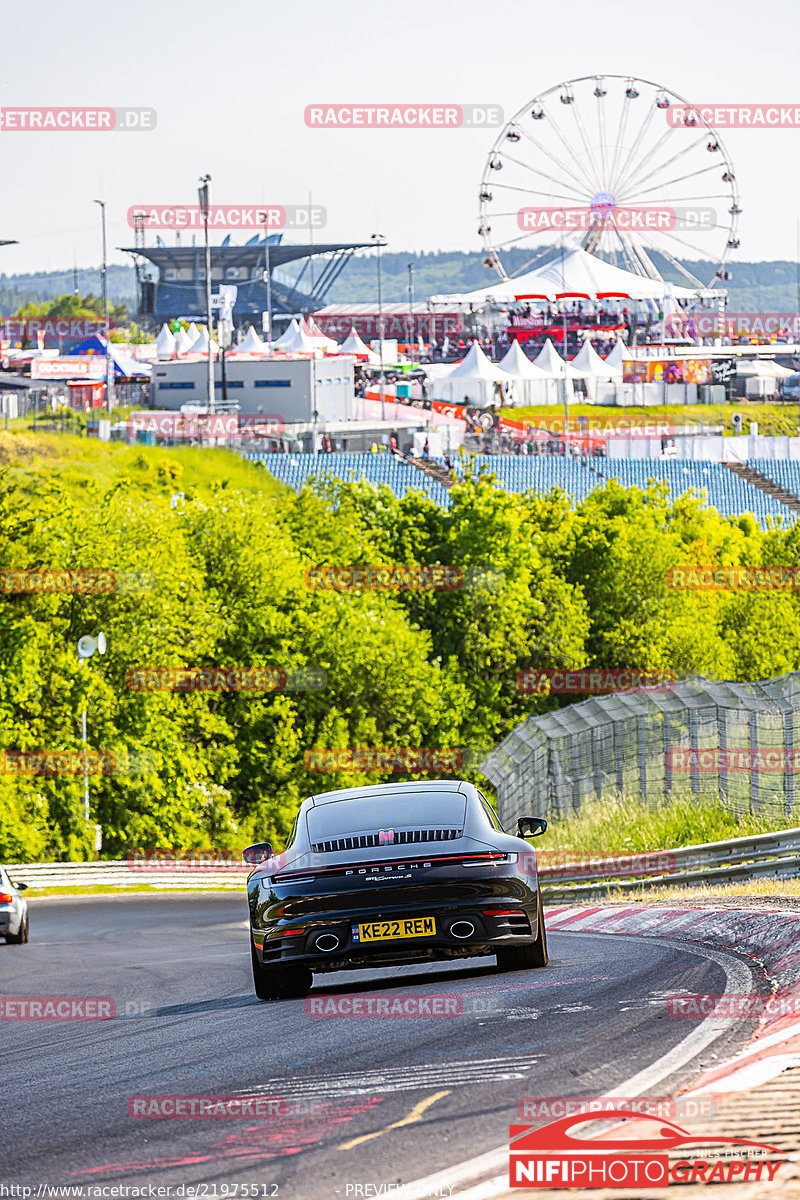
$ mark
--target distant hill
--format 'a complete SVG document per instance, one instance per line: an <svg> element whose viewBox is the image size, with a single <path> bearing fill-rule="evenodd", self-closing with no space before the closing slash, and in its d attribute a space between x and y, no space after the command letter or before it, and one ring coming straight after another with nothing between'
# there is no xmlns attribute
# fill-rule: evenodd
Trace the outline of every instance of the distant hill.
<svg viewBox="0 0 800 1200"><path fill-rule="evenodd" d="M485 254L454 251L428 252L383 252L381 262L383 295L386 303L401 303L408 299L408 265L413 264L414 298L424 301L430 295L473 290L489 284L496 279L495 273L484 266ZM730 267L733 278L726 286L729 293L729 307L732 311L793 312L798 308L798 264L788 261L736 262ZM0 314L8 316L28 301L37 302L72 291L74 286L73 269L33 274L0 275ZM376 260L374 255L354 255L327 296L326 302L359 303L377 302ZM111 264L108 275L109 297L113 304L125 303L132 312L136 304L135 274L132 267ZM81 295L100 294L101 286L99 267L77 269L77 287ZM508 268L515 271L527 261L528 252L519 250L508 255ZM686 264L698 278L705 280L713 273L710 263ZM665 277L680 281L679 275L664 266ZM300 286L308 287L307 272Z"/></svg>

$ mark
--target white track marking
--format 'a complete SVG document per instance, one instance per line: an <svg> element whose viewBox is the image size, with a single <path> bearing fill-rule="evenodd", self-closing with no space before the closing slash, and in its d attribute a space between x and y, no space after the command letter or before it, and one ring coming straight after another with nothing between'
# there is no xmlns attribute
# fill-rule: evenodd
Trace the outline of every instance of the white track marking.
<svg viewBox="0 0 800 1200"><path fill-rule="evenodd" d="M458 1200L485 1200L508 1187L509 1148L507 1144L475 1158L409 1183L406 1189L409 1195L431 1196L436 1188L451 1188L476 1183L468 1191L459 1193ZM705 1019L673 1048L655 1062L615 1088L603 1092L604 1096L634 1097L643 1094L695 1058L730 1027L730 1021L710 1017ZM725 995L748 992L752 973L743 962L721 950L698 944L681 944L680 948L687 954L693 954L718 963L724 969L726 978ZM675 940L645 934L643 939L676 950ZM592 936L583 930L575 930L575 936Z"/></svg>

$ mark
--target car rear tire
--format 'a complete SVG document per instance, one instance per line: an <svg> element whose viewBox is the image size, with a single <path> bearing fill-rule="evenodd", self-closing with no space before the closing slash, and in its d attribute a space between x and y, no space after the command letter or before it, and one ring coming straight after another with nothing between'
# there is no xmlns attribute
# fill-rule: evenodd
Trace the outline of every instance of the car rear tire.
<svg viewBox="0 0 800 1200"><path fill-rule="evenodd" d="M312 974L310 969L301 964L276 964L265 967L258 962L254 947L251 942L251 954L254 988L258 1000L267 1001L304 997L312 985Z"/></svg>
<svg viewBox="0 0 800 1200"><path fill-rule="evenodd" d="M548 963L548 953L541 895L540 889L538 895L538 930L536 942L528 945L498 949L496 955L498 968L504 972L545 967Z"/></svg>
<svg viewBox="0 0 800 1200"><path fill-rule="evenodd" d="M29 940L28 916L26 915L21 924L17 934L13 934L9 933L5 935L7 943L14 944L26 944Z"/></svg>

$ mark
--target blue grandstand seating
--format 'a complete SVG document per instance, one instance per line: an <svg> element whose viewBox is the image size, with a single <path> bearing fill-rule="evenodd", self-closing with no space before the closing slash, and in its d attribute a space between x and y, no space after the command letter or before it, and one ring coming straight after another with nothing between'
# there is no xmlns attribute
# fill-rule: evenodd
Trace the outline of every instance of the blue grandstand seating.
<svg viewBox="0 0 800 1200"><path fill-rule="evenodd" d="M724 516L737 517L751 512L762 526L780 517L786 525L798 520L796 513L717 462L647 459L590 459L588 467L572 460L554 456L483 455L477 461L496 475L498 486L519 494L530 490L540 494L557 487L566 491L575 507L609 479L617 479L622 486L645 488L651 479L668 483L673 496L706 491L708 504ZM248 457L262 460L276 479L298 491L311 476L349 480L362 478L377 484L387 484L398 499L411 489L422 491L441 507L449 507L450 495L441 485L413 467L384 454L356 454L295 455L253 454ZM751 464L796 494L800 488L800 462L765 462L761 468L757 463ZM455 461L457 474L463 469L460 460Z"/></svg>

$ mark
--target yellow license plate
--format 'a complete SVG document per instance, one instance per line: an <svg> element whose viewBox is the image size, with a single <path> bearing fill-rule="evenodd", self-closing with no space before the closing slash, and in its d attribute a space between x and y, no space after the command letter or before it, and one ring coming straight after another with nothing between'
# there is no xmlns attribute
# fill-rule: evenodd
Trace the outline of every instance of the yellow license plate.
<svg viewBox="0 0 800 1200"><path fill-rule="evenodd" d="M435 935L436 930L434 917L419 917L406 919L379 921L354 925L352 930L353 942L370 942L429 936Z"/></svg>

